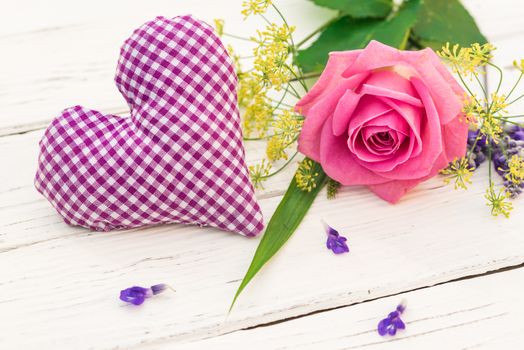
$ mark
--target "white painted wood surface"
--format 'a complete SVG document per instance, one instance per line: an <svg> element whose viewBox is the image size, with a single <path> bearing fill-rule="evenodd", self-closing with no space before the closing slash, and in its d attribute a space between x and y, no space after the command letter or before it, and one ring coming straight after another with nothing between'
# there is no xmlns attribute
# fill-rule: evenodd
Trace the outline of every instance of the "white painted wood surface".
<svg viewBox="0 0 524 350"><path fill-rule="evenodd" d="M80 349L233 348L393 348L441 348L444 340L448 348L518 348L523 339L522 315L524 308L521 297L524 257L524 204L518 201L512 219L490 218L482 197L487 179L485 167L475 174L475 183L468 192L454 191L437 178L420 185L396 206L384 203L362 188L345 188L335 201L328 201L321 193L302 225L281 252L247 288L231 315L226 312L259 240L249 239L215 230L175 225L121 232L95 233L65 225L48 203L33 189L32 180L36 165L37 143L51 117L65 107L78 103L107 112L125 112L124 103L112 81L119 45L132 29L153 16L192 13L204 19L225 18L230 32L244 32L256 28L256 23L242 21L239 11L241 0L229 1L225 7L206 1L93 1L86 3L28 0L5 6L0 17L0 108L0 153L3 165L0 177L0 349ZM517 0L492 1L470 0L465 2L489 38L499 47L498 59L510 63L514 57L524 57L522 16L524 8ZM280 0L281 6L302 36L329 18L332 12L316 8L306 0ZM177 288L177 294L164 293L137 309L117 301L119 290L135 284L147 285L166 282ZM397 338L383 340L372 329L403 296L407 297L410 306L405 316L409 328ZM266 218L270 217L290 179L292 168L272 180L258 195ZM323 247L325 239L319 220L323 218L349 237L351 254L336 257ZM246 144L249 163L258 160L264 151L254 143ZM468 280L451 283L447 282L470 276ZM513 271L497 271L513 266ZM486 271L498 272L484 277Z"/></svg>

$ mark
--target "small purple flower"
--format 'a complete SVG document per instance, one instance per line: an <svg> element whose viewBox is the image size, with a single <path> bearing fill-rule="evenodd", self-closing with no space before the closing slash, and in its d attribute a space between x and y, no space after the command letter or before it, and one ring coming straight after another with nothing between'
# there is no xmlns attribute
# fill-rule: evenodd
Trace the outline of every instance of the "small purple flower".
<svg viewBox="0 0 524 350"><path fill-rule="evenodd" d="M158 284L150 287L151 288L146 288L138 286L134 286L130 288L125 289L120 291L120 300L136 305L141 305L146 299L158 294L171 287L164 284Z"/></svg>
<svg viewBox="0 0 524 350"><path fill-rule="evenodd" d="M406 307L406 302L402 301L396 308L396 310L392 312L384 319L380 321L377 327L378 333L382 336L388 335L394 336L399 329L405 329L405 325L401 318L400 319L401 314L405 311Z"/></svg>
<svg viewBox="0 0 524 350"><path fill-rule="evenodd" d="M347 239L339 234L336 230L328 225L324 221L323 223L324 227L326 231L327 235L326 247L331 250L336 254L340 254L349 252L349 248L346 243Z"/></svg>

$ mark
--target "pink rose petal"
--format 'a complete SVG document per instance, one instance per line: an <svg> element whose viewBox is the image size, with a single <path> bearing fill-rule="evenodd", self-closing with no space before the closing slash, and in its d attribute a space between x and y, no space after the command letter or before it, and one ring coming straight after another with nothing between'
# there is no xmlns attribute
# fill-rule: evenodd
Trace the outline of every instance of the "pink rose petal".
<svg viewBox="0 0 524 350"><path fill-rule="evenodd" d="M362 185L382 183L388 180L362 167L356 162L354 157L348 150L345 136L334 136L332 132L332 118L331 116L325 124L320 137L321 141L320 154L320 162L327 175L344 185Z"/></svg>
<svg viewBox="0 0 524 350"><path fill-rule="evenodd" d="M327 94L330 94L338 86L340 82L347 79L347 78L342 77L342 73L347 67L351 65L362 51L363 50L351 50L353 51L335 52L330 53L328 61L324 70L320 78L310 90L307 95L297 102L295 109L300 114L307 115L310 108Z"/></svg>

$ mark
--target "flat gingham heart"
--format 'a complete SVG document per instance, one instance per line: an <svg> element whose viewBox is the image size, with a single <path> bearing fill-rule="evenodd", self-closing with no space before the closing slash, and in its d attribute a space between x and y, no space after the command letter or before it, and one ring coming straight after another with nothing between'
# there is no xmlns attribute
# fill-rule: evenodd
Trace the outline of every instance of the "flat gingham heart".
<svg viewBox="0 0 524 350"><path fill-rule="evenodd" d="M40 154L35 186L51 203L68 224L81 226L100 231L166 223L183 223L210 226L251 236L258 234L263 229L262 214L256 201L245 162L236 94L237 79L232 63L223 45L210 26L189 16L182 16L171 19L159 17L137 29L122 47L115 78L117 86L129 105L131 116L126 118L105 114L79 106L66 109L51 123L40 142Z"/></svg>

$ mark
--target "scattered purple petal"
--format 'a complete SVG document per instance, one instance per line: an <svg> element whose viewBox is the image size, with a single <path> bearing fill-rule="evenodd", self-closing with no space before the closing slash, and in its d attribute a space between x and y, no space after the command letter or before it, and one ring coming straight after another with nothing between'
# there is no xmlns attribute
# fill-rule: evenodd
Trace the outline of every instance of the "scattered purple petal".
<svg viewBox="0 0 524 350"><path fill-rule="evenodd" d="M138 286L134 286L120 291L120 300L135 305L141 305L146 299L158 294L164 291L170 287L164 284L157 284L159 285L154 285L149 288L146 288Z"/></svg>
<svg viewBox="0 0 524 350"><path fill-rule="evenodd" d="M396 308L396 310L390 313L386 318L381 320L377 327L378 334L382 336L389 335L393 336L396 335L397 330L402 330L406 328L405 324L400 317L403 312L405 311L406 307L406 302L402 301Z"/></svg>
<svg viewBox="0 0 524 350"><path fill-rule="evenodd" d="M349 252L349 248L346 242L347 238L341 235L333 228L328 225L324 222L323 222L326 232L327 236L326 247L331 250L336 254L341 254Z"/></svg>

